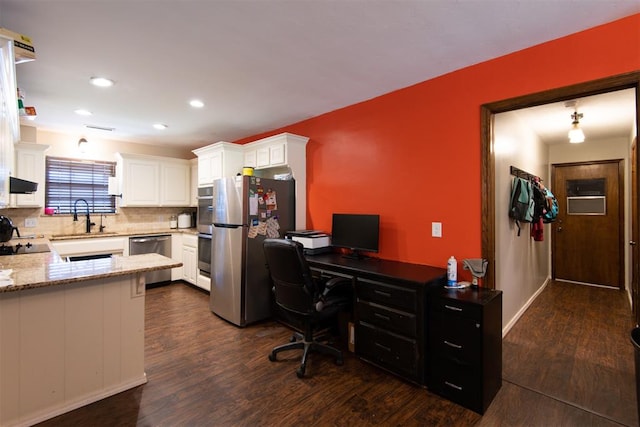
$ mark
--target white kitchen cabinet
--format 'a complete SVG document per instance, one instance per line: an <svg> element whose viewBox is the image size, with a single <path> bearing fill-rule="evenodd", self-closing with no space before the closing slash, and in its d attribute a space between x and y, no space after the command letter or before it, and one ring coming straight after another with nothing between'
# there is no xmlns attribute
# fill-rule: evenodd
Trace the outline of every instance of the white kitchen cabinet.
<svg viewBox="0 0 640 427"><path fill-rule="evenodd" d="M9 203L9 176L13 168L13 145L19 141L20 137L19 121L17 103L17 91L15 67L14 54L14 43L12 39L0 35L0 100L2 100L2 108L0 108L0 208L6 207Z"/></svg>
<svg viewBox="0 0 640 427"><path fill-rule="evenodd" d="M177 207L185 207L191 205L191 173L190 164L188 160L143 155L117 153L118 161L116 173L122 192L121 207L156 207L160 206Z"/></svg>
<svg viewBox="0 0 640 427"><path fill-rule="evenodd" d="M160 173L161 185L159 189L160 197L160 206L171 206L182 207L191 205L191 168L189 163L184 160L166 160L160 161Z"/></svg>
<svg viewBox="0 0 640 427"><path fill-rule="evenodd" d="M160 170L160 166L157 161L139 157L132 157L122 154L118 161L117 172L117 176L120 182L120 186L122 193L122 197L120 205L124 207L131 206L159 206L160 202L159 186Z"/></svg>
<svg viewBox="0 0 640 427"><path fill-rule="evenodd" d="M256 149L256 163L255 167L258 168L270 167L270 161L269 148L268 146L264 146Z"/></svg>
<svg viewBox="0 0 640 427"><path fill-rule="evenodd" d="M197 285L198 268L197 263L197 235L185 234L183 235L182 250L182 261L183 265L182 270L182 279L192 284Z"/></svg>
<svg viewBox="0 0 640 427"><path fill-rule="evenodd" d="M45 152L49 149L49 145L30 143L19 143L14 145L15 151L15 172L13 176L22 179L38 183L38 189L35 193L27 194L19 194L11 195L11 206L16 207L43 207L45 200Z"/></svg>
<svg viewBox="0 0 640 427"><path fill-rule="evenodd" d="M256 168L257 164L257 153L255 149L250 149L244 152L244 159L243 166Z"/></svg>
<svg viewBox="0 0 640 427"><path fill-rule="evenodd" d="M171 233L171 257L173 261L179 262L183 262L182 250L183 242L183 233ZM183 276L183 267L177 267L172 269L171 270L171 280L174 281L181 280Z"/></svg>
<svg viewBox="0 0 640 427"><path fill-rule="evenodd" d="M192 151L198 156L198 186L205 186L210 185L217 179L224 177L232 177L241 172L244 161L244 150L242 146L225 142L219 142Z"/></svg>
<svg viewBox="0 0 640 427"><path fill-rule="evenodd" d="M198 202L197 198L198 194L198 167L197 158L195 158L190 161L191 165L190 167L191 177L191 182L190 191L191 195L190 202L190 206L194 207L198 207Z"/></svg>

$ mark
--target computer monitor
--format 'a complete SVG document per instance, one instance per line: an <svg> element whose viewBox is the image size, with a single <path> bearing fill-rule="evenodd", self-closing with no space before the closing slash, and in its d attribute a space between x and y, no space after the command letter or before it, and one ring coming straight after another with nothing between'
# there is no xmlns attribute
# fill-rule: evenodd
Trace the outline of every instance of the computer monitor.
<svg viewBox="0 0 640 427"><path fill-rule="evenodd" d="M332 220L332 246L337 247L350 249L351 253L345 255L351 258L361 258L366 257L360 252L378 252L379 246L379 215L375 214L354 214L334 213Z"/></svg>

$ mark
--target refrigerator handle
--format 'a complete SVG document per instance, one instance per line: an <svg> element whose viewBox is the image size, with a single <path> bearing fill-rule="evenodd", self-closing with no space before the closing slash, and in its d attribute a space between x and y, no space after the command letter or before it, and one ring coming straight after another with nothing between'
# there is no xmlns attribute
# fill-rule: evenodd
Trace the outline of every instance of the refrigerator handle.
<svg viewBox="0 0 640 427"><path fill-rule="evenodd" d="M236 224L229 224L213 223L213 226L219 228L233 228L233 229L242 227L242 225Z"/></svg>

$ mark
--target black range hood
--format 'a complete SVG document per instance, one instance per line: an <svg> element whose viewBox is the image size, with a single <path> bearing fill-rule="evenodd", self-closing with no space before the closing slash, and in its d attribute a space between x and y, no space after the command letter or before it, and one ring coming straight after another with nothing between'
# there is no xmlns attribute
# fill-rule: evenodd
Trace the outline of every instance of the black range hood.
<svg viewBox="0 0 640 427"><path fill-rule="evenodd" d="M10 186L9 184L11 194L28 194L33 193L37 191L38 184L34 182L21 179L13 177L9 177L10 179Z"/></svg>

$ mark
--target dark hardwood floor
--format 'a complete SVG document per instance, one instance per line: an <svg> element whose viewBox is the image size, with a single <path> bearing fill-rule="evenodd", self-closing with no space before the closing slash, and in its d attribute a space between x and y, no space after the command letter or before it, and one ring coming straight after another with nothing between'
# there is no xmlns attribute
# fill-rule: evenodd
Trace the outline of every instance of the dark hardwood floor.
<svg viewBox="0 0 640 427"><path fill-rule="evenodd" d="M183 284L176 284L147 290L146 300L146 362L147 384L46 421L40 426L287 426L298 425L321 426L390 426L607 426L636 425L635 392L628 389L633 385L633 350L629 342L631 315L628 302L616 296L610 299L599 292L566 291L563 284L551 284L504 339L504 378L502 387L486 414L482 416L399 379L346 353L344 366L336 366L330 358L315 354L311 356L305 380L294 375L301 355L297 352L284 352L274 364L266 358L271 348L288 340L291 331L278 323L267 322L240 329L220 319L208 310L208 294ZM576 302L569 311L580 319L567 319L565 312L570 301L560 302L561 297Z"/></svg>

